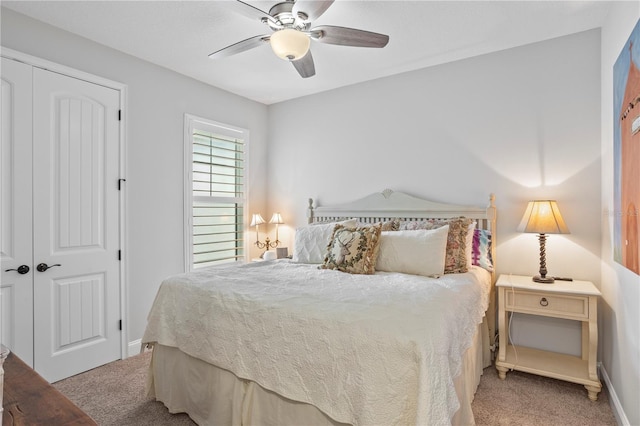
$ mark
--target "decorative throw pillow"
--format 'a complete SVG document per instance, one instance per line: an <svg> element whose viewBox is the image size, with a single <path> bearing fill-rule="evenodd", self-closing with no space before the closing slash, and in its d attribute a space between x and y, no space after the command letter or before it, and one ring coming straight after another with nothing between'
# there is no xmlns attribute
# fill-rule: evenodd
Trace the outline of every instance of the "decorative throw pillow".
<svg viewBox="0 0 640 426"><path fill-rule="evenodd" d="M466 238L469 226L472 221L471 219L461 218L449 220L449 228L447 246L447 253L445 267L445 273L463 273L468 271L466 252Z"/></svg>
<svg viewBox="0 0 640 426"><path fill-rule="evenodd" d="M493 271L493 266L491 252L491 233L489 230L475 229L473 234L472 259L473 265L479 266L491 272Z"/></svg>
<svg viewBox="0 0 640 426"><path fill-rule="evenodd" d="M341 224L352 227L356 226L356 219L351 219L344 221L309 225L297 228L296 230L293 255L292 260L299 263L320 264L322 263L334 228L337 224Z"/></svg>
<svg viewBox="0 0 640 426"><path fill-rule="evenodd" d="M469 227L474 220L462 217L459 218L445 219L428 219L421 221L413 221L401 223L400 230L433 229L449 224L449 229L446 253L445 269L445 273L463 273L468 271L467 255L466 248L466 239Z"/></svg>
<svg viewBox="0 0 640 426"><path fill-rule="evenodd" d="M376 225L361 227L346 227L342 225L336 225L327 250L322 269L334 269L353 274L374 274L379 249L381 230L381 224Z"/></svg>
<svg viewBox="0 0 640 426"><path fill-rule="evenodd" d="M444 273L446 248L448 233L448 225L432 230L417 230L386 232L381 233L380 247L375 270L390 272L396 272L426 276L440 276Z"/></svg>

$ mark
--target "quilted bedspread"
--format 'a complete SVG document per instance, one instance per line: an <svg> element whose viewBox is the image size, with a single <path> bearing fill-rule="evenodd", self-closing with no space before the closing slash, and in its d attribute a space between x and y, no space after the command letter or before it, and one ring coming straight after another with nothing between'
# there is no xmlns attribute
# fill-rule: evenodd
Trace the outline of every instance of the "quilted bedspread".
<svg viewBox="0 0 640 426"><path fill-rule="evenodd" d="M473 336L488 306L490 275L476 266L464 274L450 274L437 279L405 274L378 272L374 275L354 275L286 261L276 261L210 268L168 278L161 285L149 315L143 343L155 342L177 348L190 355L232 372L240 378L250 380L289 399L312 404L337 421L359 425L421 425L448 424L459 407L453 380L460 373L463 353L471 344Z"/></svg>

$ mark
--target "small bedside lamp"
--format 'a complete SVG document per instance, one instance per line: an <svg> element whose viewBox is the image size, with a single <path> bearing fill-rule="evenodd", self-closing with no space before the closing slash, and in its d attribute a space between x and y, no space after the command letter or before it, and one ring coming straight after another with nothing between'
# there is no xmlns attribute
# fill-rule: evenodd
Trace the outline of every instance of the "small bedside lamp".
<svg viewBox="0 0 640 426"><path fill-rule="evenodd" d="M250 225L251 227L255 226L256 228L256 245L258 245L259 239L259 225L263 224L267 223L266 222L259 212L258 214L252 214L252 220Z"/></svg>
<svg viewBox="0 0 640 426"><path fill-rule="evenodd" d="M269 222L269 223L274 224L275 224L276 227L275 232L276 239L275 244L279 243L278 236L278 225L280 224L284 224L284 222L280 213L276 211L273 215Z"/></svg>
<svg viewBox="0 0 640 426"><path fill-rule="evenodd" d="M543 283L554 283L554 277L547 277L545 244L546 240L546 234L566 234L570 233L561 215L555 200L536 200L530 201L520 224L517 229L519 232L532 233L538 233L540 246L540 275L533 277L533 281Z"/></svg>
<svg viewBox="0 0 640 426"><path fill-rule="evenodd" d="M276 241L271 241L267 235L264 243L259 241L259 225L267 223L262 216L258 213L252 215L252 220L250 224L251 227L256 226L256 240L254 244L260 249L266 249L268 252L271 248L275 248L281 243L278 238L278 224L284 224L281 214L277 212L273 214L272 218L270 219L269 223L276 225Z"/></svg>

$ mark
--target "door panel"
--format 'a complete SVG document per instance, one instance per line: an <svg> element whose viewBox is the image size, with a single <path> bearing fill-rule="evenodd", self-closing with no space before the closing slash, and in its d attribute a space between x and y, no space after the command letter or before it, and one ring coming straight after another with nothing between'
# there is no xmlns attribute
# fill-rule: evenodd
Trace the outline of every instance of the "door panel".
<svg viewBox="0 0 640 426"><path fill-rule="evenodd" d="M52 206L57 230L52 236L54 240L54 254L69 250L80 251L95 249L103 249L105 220L103 207L104 203L104 177L101 163L104 159L104 140L105 132L103 118L105 114L105 108L94 100L73 98L65 93L54 95L52 101L57 114L54 118L58 133L53 141L53 152L57 159L56 170L51 170L54 176L52 196L57 197L57 203Z"/></svg>
<svg viewBox="0 0 640 426"><path fill-rule="evenodd" d="M34 69L33 84L34 154L33 158L34 264L46 263L50 269L34 272L34 313L35 369L49 381L54 381L120 358L120 292L118 252L119 248L119 199L117 185L119 174L119 91L40 69Z"/></svg>
<svg viewBox="0 0 640 426"><path fill-rule="evenodd" d="M105 303L104 290L104 274L99 274L54 280L54 305L58 307L55 313L53 328L54 355L61 352L83 344L104 340L105 333L104 308Z"/></svg>
<svg viewBox="0 0 640 426"><path fill-rule="evenodd" d="M1 172L0 205L0 242L1 246L0 259L1 272L0 287L0 342L8 347L30 366L33 366L33 292L32 225L32 200L31 196L32 176L32 67L23 63L2 58L1 99L1 117L0 168ZM20 274L14 269L26 264L30 269L28 273Z"/></svg>

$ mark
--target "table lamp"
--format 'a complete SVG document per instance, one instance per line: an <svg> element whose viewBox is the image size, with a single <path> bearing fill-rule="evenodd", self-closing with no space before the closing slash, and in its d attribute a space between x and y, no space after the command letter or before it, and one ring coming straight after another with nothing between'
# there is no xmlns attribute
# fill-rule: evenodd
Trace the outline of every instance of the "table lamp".
<svg viewBox="0 0 640 426"><path fill-rule="evenodd" d="M259 225L267 223L259 213L253 214L252 219L250 227L256 226L256 240L254 244L260 249L266 249L265 253L263 253L263 258L266 260L272 260L276 258L276 253L269 250L272 248L276 248L281 242L278 238L278 224L285 224L280 213L276 211L273 215L269 222L276 225L276 241L271 241L267 235L265 242L259 242Z"/></svg>
<svg viewBox="0 0 640 426"><path fill-rule="evenodd" d="M529 202L523 217L517 229L520 232L539 234L540 254L540 266L539 275L533 277L533 281L541 283L553 283L555 278L547 276L545 244L546 240L546 234L566 234L570 233L561 215L555 200L535 200Z"/></svg>

